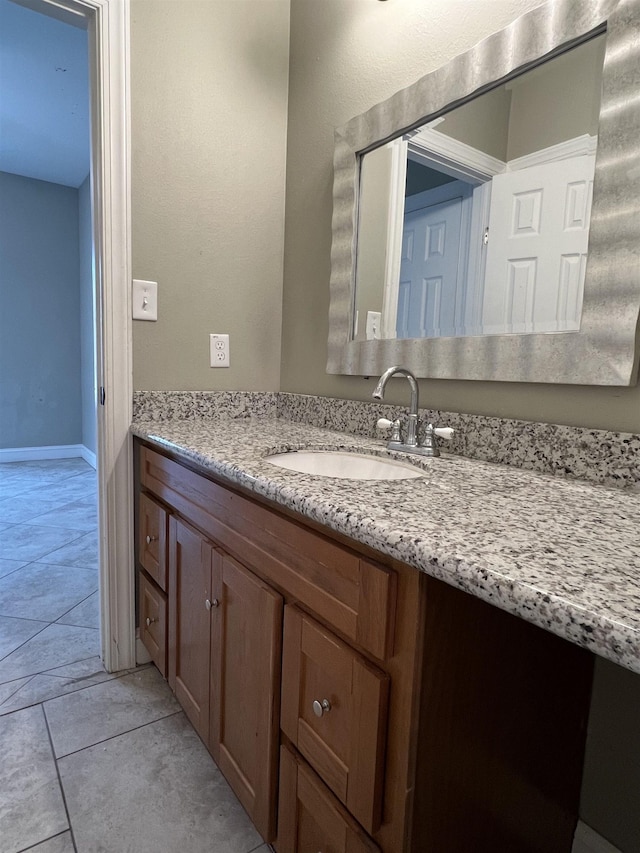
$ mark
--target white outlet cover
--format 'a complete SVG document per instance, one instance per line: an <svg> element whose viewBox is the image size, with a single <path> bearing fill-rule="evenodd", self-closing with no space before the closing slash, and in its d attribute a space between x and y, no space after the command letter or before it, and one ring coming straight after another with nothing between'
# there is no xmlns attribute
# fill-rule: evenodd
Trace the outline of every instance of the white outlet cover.
<svg viewBox="0 0 640 853"><path fill-rule="evenodd" d="M210 334L210 367L217 368L230 367L229 342L229 334Z"/></svg>
<svg viewBox="0 0 640 853"><path fill-rule="evenodd" d="M133 319L152 321L157 321L157 282L141 280L133 280L132 285L132 315Z"/></svg>

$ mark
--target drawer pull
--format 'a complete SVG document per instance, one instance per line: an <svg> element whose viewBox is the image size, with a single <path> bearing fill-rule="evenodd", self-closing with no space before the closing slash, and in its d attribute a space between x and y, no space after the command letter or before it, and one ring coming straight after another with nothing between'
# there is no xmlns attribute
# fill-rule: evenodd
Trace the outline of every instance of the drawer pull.
<svg viewBox="0 0 640 853"><path fill-rule="evenodd" d="M157 541L158 537L156 536L147 535L146 538L146 544L149 545L154 541Z"/></svg>
<svg viewBox="0 0 640 853"><path fill-rule="evenodd" d="M218 599L214 598L213 600L206 599L205 604L205 606L207 610L211 610L213 606L213 608L217 608L219 606L219 602Z"/></svg>
<svg viewBox="0 0 640 853"><path fill-rule="evenodd" d="M312 707L313 711L316 716L320 718L331 710L331 702L327 699L323 699L322 701L314 700Z"/></svg>
<svg viewBox="0 0 640 853"><path fill-rule="evenodd" d="M153 618L147 617L146 620L146 626L149 627L150 627L151 624L158 621L158 618Z"/></svg>

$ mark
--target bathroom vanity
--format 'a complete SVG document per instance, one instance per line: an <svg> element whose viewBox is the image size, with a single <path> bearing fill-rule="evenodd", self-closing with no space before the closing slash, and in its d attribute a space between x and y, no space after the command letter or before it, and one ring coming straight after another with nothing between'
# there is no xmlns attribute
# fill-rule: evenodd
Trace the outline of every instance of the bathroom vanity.
<svg viewBox="0 0 640 853"><path fill-rule="evenodd" d="M260 832L281 853L332 851L570 851L576 823L593 664L592 650L637 669L640 661L631 601L627 621L614 614L616 565L609 565L609 602L586 606L604 576L588 550L607 560L608 545L602 535L606 512L615 516L619 537L609 554L620 566L640 563L632 531L640 497L454 457L421 461L425 476L391 483L338 480L281 470L264 459L270 453L302 447L343 447L381 453L380 443L275 419L197 420L134 425L136 456L137 553L141 639Z"/></svg>

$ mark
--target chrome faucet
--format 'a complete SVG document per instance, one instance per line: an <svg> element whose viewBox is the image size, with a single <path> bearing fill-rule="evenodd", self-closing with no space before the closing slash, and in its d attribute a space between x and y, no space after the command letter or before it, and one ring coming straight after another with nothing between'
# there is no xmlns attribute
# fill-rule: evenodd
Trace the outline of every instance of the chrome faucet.
<svg viewBox="0 0 640 853"><path fill-rule="evenodd" d="M407 421L406 437L404 443L407 447L416 447L418 444L418 409L419 391L417 382L415 377L411 371L401 366L392 366L385 371L380 378L372 395L374 399L380 400L384 400L384 393L387 382L392 376L397 375L404 376L409 382L411 390L411 395L409 411Z"/></svg>
<svg viewBox="0 0 640 853"><path fill-rule="evenodd" d="M385 388L390 378L396 375L403 376L408 380L411 391L410 405L406 423L405 435L403 440L401 433L401 426L399 421L391 422L385 419L379 419L377 426L392 429L391 436L387 444L388 449L420 454L420 455L438 457L439 453L437 438L440 437L448 440L452 438L454 430L449 428L440 428L436 429L430 424L425 425L424 436L420 436L420 428L418 412L419 400L419 391L418 384L414 375L409 369L399 366L392 366L382 374L372 394L374 399L383 400Z"/></svg>

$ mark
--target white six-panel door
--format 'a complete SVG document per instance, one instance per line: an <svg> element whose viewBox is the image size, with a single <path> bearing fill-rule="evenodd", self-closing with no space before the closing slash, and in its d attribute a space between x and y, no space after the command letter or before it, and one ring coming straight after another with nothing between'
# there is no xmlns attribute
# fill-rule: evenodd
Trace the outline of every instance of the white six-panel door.
<svg viewBox="0 0 640 853"><path fill-rule="evenodd" d="M482 332L488 334L567 331L579 328L582 305L595 160L595 155L583 155L496 175L493 179L483 309Z"/></svg>
<svg viewBox="0 0 640 853"><path fill-rule="evenodd" d="M466 240L461 239L462 232L468 227L469 209L465 204L471 199L472 187L460 181L453 181L448 184L420 194L425 205L405 212L399 285L396 336L400 338L414 338L455 335L466 286ZM408 197L407 207L416 205L416 197Z"/></svg>

